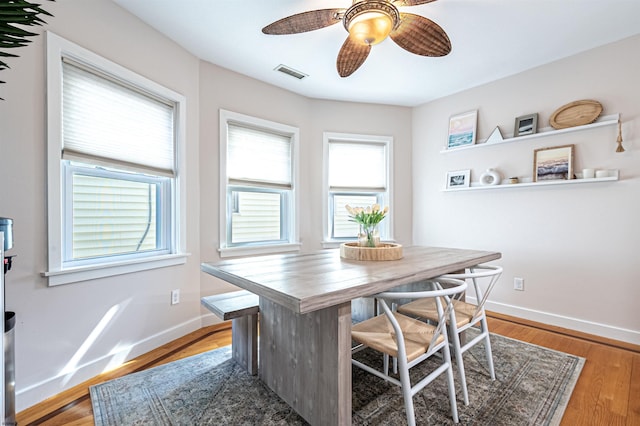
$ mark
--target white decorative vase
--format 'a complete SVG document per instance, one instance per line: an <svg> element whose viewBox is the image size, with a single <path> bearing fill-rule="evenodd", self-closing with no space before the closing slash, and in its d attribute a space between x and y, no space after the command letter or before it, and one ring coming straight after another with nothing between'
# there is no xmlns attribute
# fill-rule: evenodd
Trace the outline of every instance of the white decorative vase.
<svg viewBox="0 0 640 426"><path fill-rule="evenodd" d="M491 168L488 168L480 177L480 183L483 185L499 185L501 182L501 176L495 169Z"/></svg>

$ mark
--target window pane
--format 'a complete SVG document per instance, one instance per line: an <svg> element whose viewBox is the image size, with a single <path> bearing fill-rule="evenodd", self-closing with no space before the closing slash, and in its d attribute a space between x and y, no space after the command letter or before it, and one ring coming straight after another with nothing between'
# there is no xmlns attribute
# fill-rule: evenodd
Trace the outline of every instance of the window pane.
<svg viewBox="0 0 640 426"><path fill-rule="evenodd" d="M152 250L156 250L160 239L156 228L157 214L158 184L104 177L90 176L73 172L72 183L72 260L130 253Z"/></svg>
<svg viewBox="0 0 640 426"><path fill-rule="evenodd" d="M281 194L276 192L232 191L232 198L236 204L233 208L231 223L231 243L237 243L277 241L282 240L281 231Z"/></svg>
<svg viewBox="0 0 640 426"><path fill-rule="evenodd" d="M367 207L377 203L377 197L374 195L334 195L333 228L333 238L356 238L359 230L358 224L349 220L348 212L345 207L347 205L354 207Z"/></svg>
<svg viewBox="0 0 640 426"><path fill-rule="evenodd" d="M329 145L329 187L368 188L380 188L384 189L386 186L386 165L385 146L381 144L361 143L343 143L331 142Z"/></svg>

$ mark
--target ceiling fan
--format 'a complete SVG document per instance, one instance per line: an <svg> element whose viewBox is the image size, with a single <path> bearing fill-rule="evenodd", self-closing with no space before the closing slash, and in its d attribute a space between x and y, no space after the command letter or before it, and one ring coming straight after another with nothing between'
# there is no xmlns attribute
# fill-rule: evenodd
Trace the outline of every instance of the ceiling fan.
<svg viewBox="0 0 640 426"><path fill-rule="evenodd" d="M309 11L289 16L272 23L261 29L264 34L276 35L295 34L319 29L330 26L341 21L349 34L337 57L337 69L340 77L348 77L362 65L370 53L371 47L389 37L402 48L417 55L435 57L446 56L451 50L451 43L446 33L439 25L427 18L417 15L398 11L398 7L419 5L436 1L434 0L354 0L352 5L348 8L325 9Z"/></svg>

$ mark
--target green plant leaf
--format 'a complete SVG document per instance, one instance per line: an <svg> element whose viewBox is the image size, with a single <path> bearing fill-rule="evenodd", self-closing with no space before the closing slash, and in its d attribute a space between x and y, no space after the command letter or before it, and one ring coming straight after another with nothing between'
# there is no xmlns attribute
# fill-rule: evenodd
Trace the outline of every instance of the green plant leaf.
<svg viewBox="0 0 640 426"><path fill-rule="evenodd" d="M16 57L19 55L7 54L4 49L14 48L27 46L31 41L27 38L36 36L39 34L22 29L20 26L40 26L47 23L38 15L54 16L42 8L40 4L32 3L26 0L0 0L0 57ZM0 60L0 70L9 68L8 64Z"/></svg>

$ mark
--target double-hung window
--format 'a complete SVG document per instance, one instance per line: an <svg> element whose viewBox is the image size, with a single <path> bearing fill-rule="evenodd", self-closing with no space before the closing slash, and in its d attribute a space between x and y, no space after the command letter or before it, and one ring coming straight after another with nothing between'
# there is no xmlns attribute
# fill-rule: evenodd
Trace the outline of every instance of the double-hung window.
<svg viewBox="0 0 640 426"><path fill-rule="evenodd" d="M299 248L296 213L296 181L298 132L297 128L228 111L220 110L220 158L221 206L223 206L220 229L220 248L221 256L243 255L297 250Z"/></svg>
<svg viewBox="0 0 640 426"><path fill-rule="evenodd" d="M49 276L50 285L59 284L185 262L180 255L184 242L180 237L179 169L178 153L180 128L179 117L185 100L179 95L50 33L48 37L48 112L49 270L45 275Z"/></svg>
<svg viewBox="0 0 640 426"><path fill-rule="evenodd" d="M379 204L383 209L386 205L391 209L379 226L379 230L382 240L392 240L392 219L393 215L391 191L392 138L385 136L357 135L325 132L323 137L324 149L324 233L324 247L331 247L341 242L357 239L358 229L357 223L351 221L345 206L358 207L365 207Z"/></svg>

